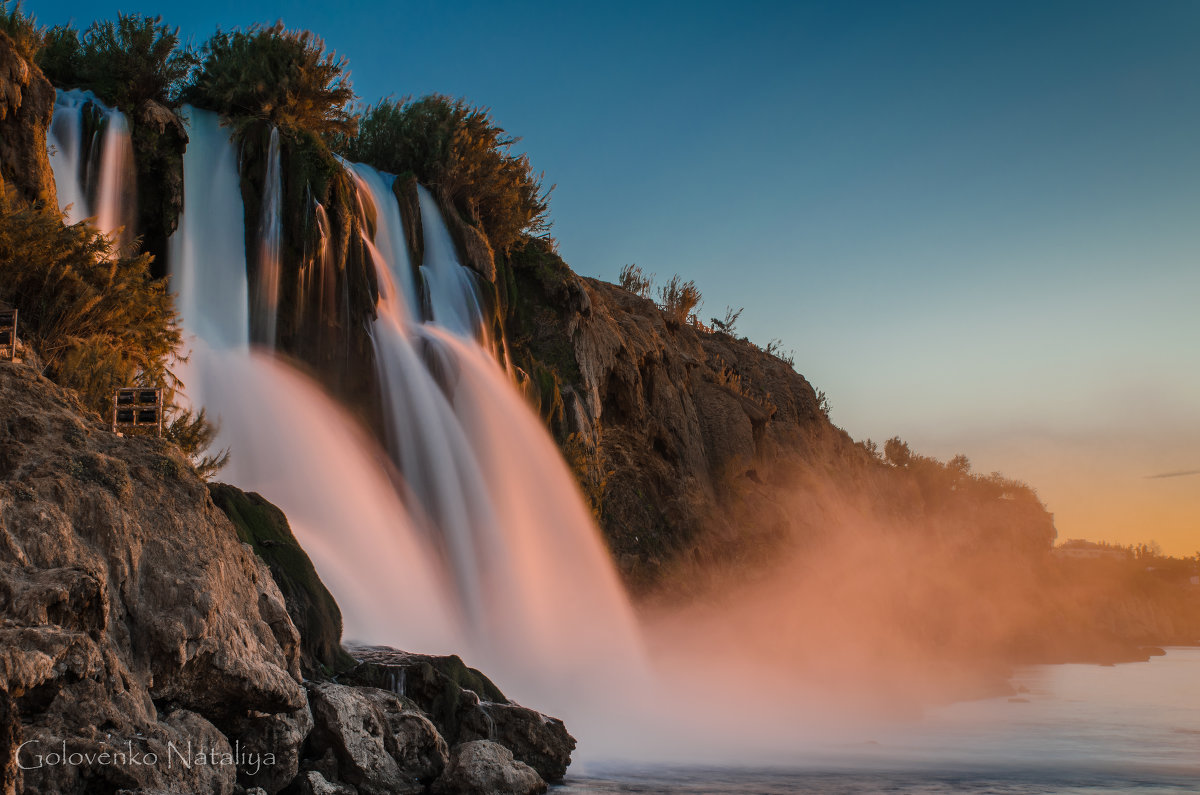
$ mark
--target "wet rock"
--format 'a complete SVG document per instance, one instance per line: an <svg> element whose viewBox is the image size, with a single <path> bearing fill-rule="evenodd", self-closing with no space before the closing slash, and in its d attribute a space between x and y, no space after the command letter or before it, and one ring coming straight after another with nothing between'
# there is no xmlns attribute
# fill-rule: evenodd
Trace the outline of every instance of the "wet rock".
<svg viewBox="0 0 1200 795"><path fill-rule="evenodd" d="M433 792L439 795L530 795L546 792L547 785L530 766L515 760L508 749L497 743L485 740L476 740L456 746L444 774L434 785Z"/></svg>
<svg viewBox="0 0 1200 795"><path fill-rule="evenodd" d="M545 781L558 782L565 776L576 741L567 731L563 721L515 704L482 702L476 708L465 713L459 736L460 741L477 740L491 740L509 749L518 761L531 766Z"/></svg>
<svg viewBox="0 0 1200 795"><path fill-rule="evenodd" d="M137 176L138 210L138 233L143 237L143 248L155 255L154 271L156 275L164 275L167 251L167 240L177 227L183 207L183 165L182 156L188 142L186 127L174 111L153 100L145 100L132 115L132 138Z"/></svg>
<svg viewBox="0 0 1200 795"><path fill-rule="evenodd" d="M350 650L361 664L343 677L348 681L391 690L408 699L429 715L447 742L451 744L480 739L493 740L507 747L516 759L534 768L543 779L554 782L563 779L576 743L561 720L512 703L484 674L465 665L459 657L414 654L384 647L355 647Z"/></svg>
<svg viewBox="0 0 1200 795"><path fill-rule="evenodd" d="M311 683L309 687L310 703L315 724L308 743L309 755L318 756L332 749L337 765L336 778L367 794L422 792L444 769L448 756L447 746L432 722L391 693L373 688L353 687L331 683Z"/></svg>

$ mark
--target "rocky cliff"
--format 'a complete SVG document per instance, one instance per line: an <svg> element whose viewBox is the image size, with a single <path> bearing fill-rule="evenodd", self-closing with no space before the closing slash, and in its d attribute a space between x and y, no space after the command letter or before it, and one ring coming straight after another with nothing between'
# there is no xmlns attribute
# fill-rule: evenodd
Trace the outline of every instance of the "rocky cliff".
<svg viewBox="0 0 1200 795"><path fill-rule="evenodd" d="M44 760L65 746L68 754L95 754L110 750L167 759L168 745L200 747L217 754L233 753L226 731L255 716L290 715L307 708L299 670L299 636L268 568L246 547L176 448L155 437L120 438L81 411L74 395L45 380L30 366L5 362L0 365L0 607L4 618L0 684L10 717L5 734L20 741L22 767L14 779L28 792L100 792L124 789L171 789L178 792L232 792L236 768L217 764L189 775L177 765L75 765Z"/></svg>
<svg viewBox="0 0 1200 795"><path fill-rule="evenodd" d="M233 793L260 786L264 791L366 793L426 792L537 792L566 772L574 742L561 722L511 703L483 675L454 658L409 655L384 649L357 651L360 662L341 650L337 609L274 506L227 486L209 486L197 477L177 448L156 436L118 436L80 406L77 397L39 375L34 354L25 351L26 362L0 362L0 746L0 793L164 792ZM302 679L303 666L317 679Z"/></svg>
<svg viewBox="0 0 1200 795"><path fill-rule="evenodd" d="M41 200L53 205L56 201L55 185L46 152L48 130L53 112L55 93L54 88L37 67L24 58L11 38L0 30L0 176L28 200Z"/></svg>
<svg viewBox="0 0 1200 795"><path fill-rule="evenodd" d="M672 570L772 558L782 538L815 540L840 531L830 512L833 502L855 503L864 511L933 522L963 519L963 539L1002 538L1008 545L1046 551L1055 536L1051 517L1035 499L1008 499L1002 488L986 496L964 488L968 480L936 482L912 469L893 466L830 422L813 387L786 361L746 340L690 322L674 323L656 303L620 287L575 275L548 245L533 240L511 258L508 324L515 360L530 372L535 394L592 502L622 572L633 587L645 591L660 586Z"/></svg>

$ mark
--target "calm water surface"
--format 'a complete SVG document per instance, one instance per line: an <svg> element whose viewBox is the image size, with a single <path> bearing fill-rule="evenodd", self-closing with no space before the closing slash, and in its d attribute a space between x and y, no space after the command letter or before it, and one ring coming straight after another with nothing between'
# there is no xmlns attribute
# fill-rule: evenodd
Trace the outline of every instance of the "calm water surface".
<svg viewBox="0 0 1200 795"><path fill-rule="evenodd" d="M797 763L785 768L676 767L591 763L552 791L560 793L635 793L667 795L779 795L786 793L1093 793L1097 792L1200 793L1200 648L1170 648L1167 655L1148 662L1109 667L1090 665L1042 666L1020 670L1013 683L1022 691L1019 695L951 705L931 710L918 722L874 726L853 740L797 749Z"/></svg>

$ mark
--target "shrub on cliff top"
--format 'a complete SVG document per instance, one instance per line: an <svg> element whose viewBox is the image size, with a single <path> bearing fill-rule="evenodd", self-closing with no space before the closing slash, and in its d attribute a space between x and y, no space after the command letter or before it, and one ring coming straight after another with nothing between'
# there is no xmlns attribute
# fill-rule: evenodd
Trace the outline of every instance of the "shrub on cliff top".
<svg viewBox="0 0 1200 795"><path fill-rule="evenodd" d="M65 226L58 211L21 201L0 181L0 300L19 308L21 338L39 351L46 375L59 384L76 390L85 406L107 417L115 388L129 386L163 387L167 392L168 416L167 435L182 446L202 474L216 470L224 460L224 453L213 456L203 454L214 434L204 417L176 408L171 398L179 383L169 368L181 340L178 318L164 280L149 277L150 256L117 257L113 242L84 223Z"/></svg>
<svg viewBox="0 0 1200 795"><path fill-rule="evenodd" d="M33 60L36 54L42 45L43 37L43 31L37 26L35 17L25 15L22 11L20 1L11 4L4 0L0 4L0 31L6 33L13 42L19 54L28 60Z"/></svg>
<svg viewBox="0 0 1200 795"><path fill-rule="evenodd" d="M174 104L196 61L195 54L187 47L180 48L178 29L163 24L161 16L151 17L120 13L116 21L94 22L81 36L69 26L57 26L47 33L38 61L49 80L58 86L91 89L101 100L130 112L148 99L163 104Z"/></svg>
<svg viewBox="0 0 1200 795"><path fill-rule="evenodd" d="M654 282L654 275L645 273L641 267L635 264L627 264L621 269L619 277L619 286L643 298L649 298Z"/></svg>
<svg viewBox="0 0 1200 795"><path fill-rule="evenodd" d="M674 275L667 283L659 288L660 304L668 324L679 327L689 322L693 317L696 309L701 305L702 301L700 292L692 279L684 282L678 275Z"/></svg>
<svg viewBox="0 0 1200 795"><path fill-rule="evenodd" d="M326 51L324 42L309 31L289 31L279 23L269 28L254 26L247 31L217 32L201 50L201 64L194 81L183 93L184 100L232 118L235 123L258 119L267 121L287 131L304 130L323 136L352 134L355 125L348 109L354 98L346 60Z"/></svg>
<svg viewBox="0 0 1200 795"><path fill-rule="evenodd" d="M412 172L421 182L441 189L461 215L482 227L494 249L506 251L524 235L542 235L548 231L548 190L543 189L541 175L533 172L527 155L515 155L510 149L521 139L507 135L491 118L489 111L443 95L432 95L414 101L386 99L367 109L360 119L357 134L342 140L339 147L348 159L369 163L377 168L397 174Z"/></svg>

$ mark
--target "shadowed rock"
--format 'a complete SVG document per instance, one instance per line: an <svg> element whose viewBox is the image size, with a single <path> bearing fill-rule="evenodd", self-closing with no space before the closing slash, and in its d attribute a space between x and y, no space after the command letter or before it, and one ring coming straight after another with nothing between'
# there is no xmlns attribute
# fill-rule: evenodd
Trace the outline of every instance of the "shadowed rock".
<svg viewBox="0 0 1200 795"><path fill-rule="evenodd" d="M331 683L311 683L308 688L315 726L309 738L308 753L317 758L332 750L336 766L335 777L366 794L420 793L442 773L448 758L448 747L431 721L391 693L373 688L347 686Z"/></svg>
<svg viewBox="0 0 1200 795"><path fill-rule="evenodd" d="M458 745L454 750L444 776L434 785L433 792L437 795L532 795L547 791L547 785L532 768L513 758L513 754L501 744L484 740L477 740Z"/></svg>
<svg viewBox="0 0 1200 795"><path fill-rule="evenodd" d="M510 702L494 684L480 672L466 666L458 656L438 656L413 654L384 647L358 647L351 650L361 664L342 677L347 681L392 690L409 699L428 714L451 746L474 740L492 740L508 748L516 759L532 767L545 781L558 782L565 776L576 742L560 720Z"/></svg>

